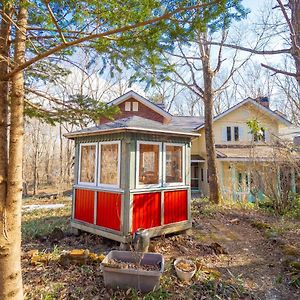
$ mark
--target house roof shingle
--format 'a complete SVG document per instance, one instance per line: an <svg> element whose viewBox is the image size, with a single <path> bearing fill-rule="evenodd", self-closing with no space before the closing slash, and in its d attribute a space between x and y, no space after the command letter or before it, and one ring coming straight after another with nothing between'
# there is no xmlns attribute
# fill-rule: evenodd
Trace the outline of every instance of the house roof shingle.
<svg viewBox="0 0 300 300"><path fill-rule="evenodd" d="M173 116L169 124L176 128L187 130L194 131L194 129L204 123L204 117L200 116Z"/></svg>
<svg viewBox="0 0 300 300"><path fill-rule="evenodd" d="M254 99L250 97L247 98L239 102L233 106L221 113L215 116L214 115L213 121L220 119L238 108L246 104L250 104L256 107L272 117L275 118L282 123L288 126L291 126L292 124L283 114L278 112L279 111L274 111L269 108L264 106L259 103ZM199 125L196 129L198 130L204 127L204 121L203 123Z"/></svg>
<svg viewBox="0 0 300 300"><path fill-rule="evenodd" d="M71 138L88 135L95 135L109 133L119 131L140 131L147 132L166 133L178 135L195 136L199 136L199 134L194 132L192 126L189 122L181 123L184 124L180 126L180 122L176 120L167 124L163 124L159 122L151 120L145 120L144 118L137 116L133 116L121 119L110 122L104 124L91 127L78 131L73 132L65 134L66 137Z"/></svg>
<svg viewBox="0 0 300 300"><path fill-rule="evenodd" d="M285 147L274 147L267 145L258 145L252 146L250 145L246 146L223 147L225 146L219 147L221 146L216 145L216 149L217 157L220 159L230 160L234 161L234 160L265 161L286 159L286 155L291 155L291 157L298 159L300 158L299 153L295 152L291 152Z"/></svg>
<svg viewBox="0 0 300 300"><path fill-rule="evenodd" d="M133 116L113 121L100 125L69 133L64 136L71 138L78 136L102 134L114 131L120 131L131 130L147 132L161 132L194 136L198 136L197 131L204 126L204 116L174 116L164 110L159 106L138 94L133 91L131 91L110 102L110 104L116 104L123 101L128 98L133 97L138 99L143 102L147 102L150 107L153 108L163 115L168 118L168 123L164 124L151 120L142 118L138 116ZM246 103L250 103L260 108L287 125L292 125L289 121L280 114L261 105L251 98L247 98L224 112L214 117L214 120L221 118L228 113ZM218 155L222 158L222 153Z"/></svg>

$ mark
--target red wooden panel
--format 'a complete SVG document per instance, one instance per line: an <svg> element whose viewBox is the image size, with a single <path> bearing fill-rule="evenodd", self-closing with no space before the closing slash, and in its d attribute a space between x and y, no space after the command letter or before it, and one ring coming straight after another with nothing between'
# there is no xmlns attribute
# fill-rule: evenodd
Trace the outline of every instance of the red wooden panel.
<svg viewBox="0 0 300 300"><path fill-rule="evenodd" d="M139 228L143 228L145 229L160 226L161 224L161 194L158 192L156 193L135 194L133 198L133 207L132 228L132 232L134 232Z"/></svg>
<svg viewBox="0 0 300 300"><path fill-rule="evenodd" d="M74 217L75 219L93 224L94 220L94 191L87 190L81 189L76 189L75 194L75 210Z"/></svg>
<svg viewBox="0 0 300 300"><path fill-rule="evenodd" d="M186 220L188 215L187 206L188 199L187 198L187 190L180 190L178 191L173 191L165 192L164 195L164 224L166 224L178 222Z"/></svg>
<svg viewBox="0 0 300 300"><path fill-rule="evenodd" d="M97 195L97 217L96 224L103 227L112 229L120 231L121 225L121 194L102 192L98 192Z"/></svg>

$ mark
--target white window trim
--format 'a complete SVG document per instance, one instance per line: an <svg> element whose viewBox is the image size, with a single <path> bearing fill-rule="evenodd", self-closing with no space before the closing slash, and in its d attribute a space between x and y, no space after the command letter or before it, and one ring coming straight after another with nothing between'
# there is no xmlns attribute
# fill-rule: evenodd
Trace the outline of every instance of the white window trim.
<svg viewBox="0 0 300 300"><path fill-rule="evenodd" d="M132 111L137 112L139 111L139 102L135 101L136 102L132 102Z"/></svg>
<svg viewBox="0 0 300 300"><path fill-rule="evenodd" d="M241 135L240 137L241 129L240 130L241 126L237 125L236 125L232 127L232 133L233 141L236 143L241 141ZM236 141L235 138L235 128L238 128L238 138Z"/></svg>
<svg viewBox="0 0 300 300"><path fill-rule="evenodd" d="M125 105L124 109L126 110L124 111L131 111L131 109L132 105L130 101L126 101L124 105Z"/></svg>
<svg viewBox="0 0 300 300"><path fill-rule="evenodd" d="M136 159L136 188L161 187L162 185L162 142L141 141L137 141L137 149L136 154L137 152ZM159 169L158 180L158 184L141 184L139 183L139 179L140 155L140 145L158 145L159 147Z"/></svg>
<svg viewBox="0 0 300 300"><path fill-rule="evenodd" d="M121 157L121 141L108 141L106 142L99 142L98 145L98 158L97 162L98 170L98 175L97 184L99 187L108 188L108 187L113 188L119 188L120 186L120 171L121 161L120 163ZM101 181L101 145L107 145L110 144L108 145L117 144L118 146L118 159L117 178L117 184L102 184Z"/></svg>
<svg viewBox="0 0 300 300"><path fill-rule="evenodd" d="M97 170L98 156L97 158L98 152L98 143L94 142L95 143L82 143L80 144L79 155L79 159L78 176L78 184L81 185L92 186L96 186L97 184ZM92 146L94 145L96 146L95 153L95 172L94 176L95 180L93 183L89 182L82 182L80 181L81 177L81 163L82 147L87 146Z"/></svg>
<svg viewBox="0 0 300 300"><path fill-rule="evenodd" d="M185 144L181 143L164 143L163 152L163 185L166 186L172 186L185 185L185 175L184 177L185 171ZM182 182L177 182L167 183L166 180L166 147L168 146L178 146L182 147L182 158L181 156L182 162L182 175L181 173L182 178Z"/></svg>
<svg viewBox="0 0 300 300"><path fill-rule="evenodd" d="M223 138L223 133L221 133L221 137L223 141L223 143L230 144L238 143L243 142L243 139L240 131L244 129L242 125L237 123L237 124L232 123L223 126L224 129L220 129L225 131L225 135ZM228 140L227 129L227 127L230 127L231 139L232 140ZM234 128L237 127L238 127L238 140L235 140L235 132Z"/></svg>
<svg viewBox="0 0 300 300"><path fill-rule="evenodd" d="M229 126L229 125L225 127L226 129L226 142L228 143L232 143L233 141L233 137L232 130L233 126ZM228 140L228 126L230 129L230 138L232 139Z"/></svg>

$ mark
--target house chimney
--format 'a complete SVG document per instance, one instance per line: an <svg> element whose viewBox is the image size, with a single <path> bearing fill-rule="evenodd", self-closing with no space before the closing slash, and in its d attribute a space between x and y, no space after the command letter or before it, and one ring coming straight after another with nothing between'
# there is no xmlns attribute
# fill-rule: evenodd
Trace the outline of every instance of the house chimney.
<svg viewBox="0 0 300 300"><path fill-rule="evenodd" d="M269 98L267 97L258 97L257 100L257 102L261 104L263 106L267 108L269 108Z"/></svg>

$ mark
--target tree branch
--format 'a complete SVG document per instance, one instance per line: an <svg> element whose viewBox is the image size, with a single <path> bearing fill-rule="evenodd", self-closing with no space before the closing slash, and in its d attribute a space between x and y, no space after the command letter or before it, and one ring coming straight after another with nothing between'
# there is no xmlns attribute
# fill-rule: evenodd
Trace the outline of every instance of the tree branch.
<svg viewBox="0 0 300 300"><path fill-rule="evenodd" d="M283 15L289 28L291 37L292 43L299 51L300 48L298 44L297 45L296 33L293 25L292 24L291 20L290 20L286 10L281 0L277 0L277 1L279 5Z"/></svg>
<svg viewBox="0 0 300 300"><path fill-rule="evenodd" d="M33 103L27 99L25 97L24 101L26 104L39 111L49 114L55 114L51 111L47 110L40 106Z"/></svg>
<svg viewBox="0 0 300 300"><path fill-rule="evenodd" d="M209 41L203 41L203 43L208 43L206 44L221 46L221 45L225 47L235 49L260 55L268 55L285 54L290 54L291 52L291 48L286 49L272 50L258 50L245 47L241 46L224 43Z"/></svg>
<svg viewBox="0 0 300 300"><path fill-rule="evenodd" d="M46 6L52 20L64 44L66 44L66 40L58 23L57 22L57 21L52 10L48 1L49 0L46 0L45 3Z"/></svg>
<svg viewBox="0 0 300 300"><path fill-rule="evenodd" d="M262 63L261 66L275 72L276 73L285 74L283 75L291 76L297 78L299 78L300 76L300 74L290 72L282 70L266 65Z"/></svg>
<svg viewBox="0 0 300 300"><path fill-rule="evenodd" d="M223 45L227 37L227 33L225 29L225 26L222 30L222 35L221 42L219 47L218 58L218 62L216 67L214 71L213 72L214 76L218 73L224 60L222 60L222 55Z"/></svg>
<svg viewBox="0 0 300 300"><path fill-rule="evenodd" d="M5 79L7 79L13 76L17 73L21 71L40 60L60 51L68 47L75 46L84 42L99 38L107 37L114 34L123 33L127 31L148 25L156 23L168 19L172 16L179 13L184 11L188 11L201 8L202 7L213 5L218 3L217 0L210 3L200 4L190 6L182 8L178 8L171 12L164 12L161 16L144 21L134 24L125 26L120 28L112 29L105 32L95 34L91 34L88 36L82 37L75 40L58 45L36 56L15 68L9 73Z"/></svg>

